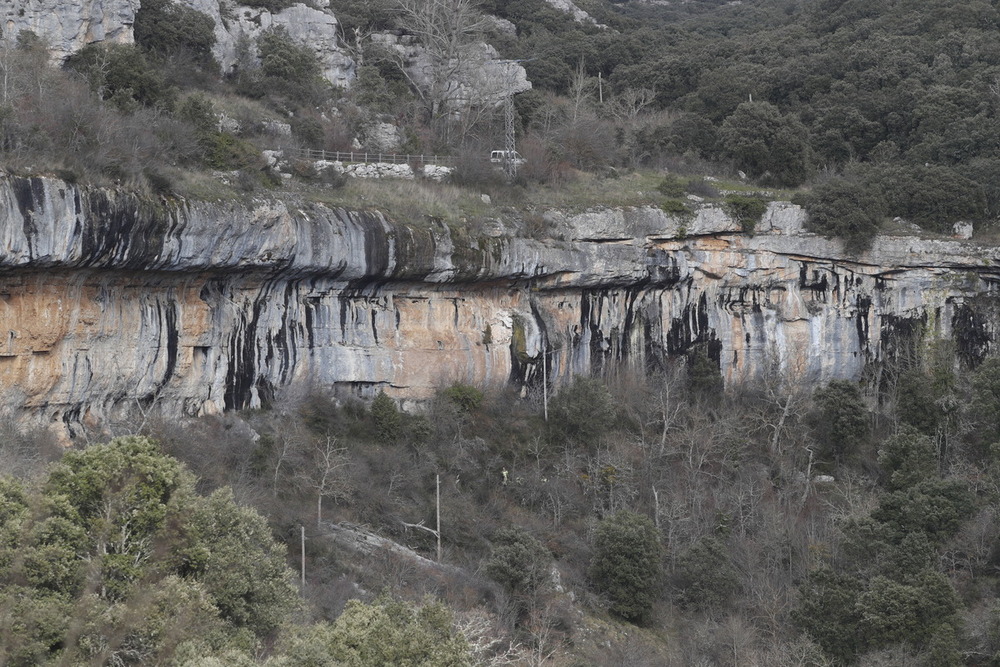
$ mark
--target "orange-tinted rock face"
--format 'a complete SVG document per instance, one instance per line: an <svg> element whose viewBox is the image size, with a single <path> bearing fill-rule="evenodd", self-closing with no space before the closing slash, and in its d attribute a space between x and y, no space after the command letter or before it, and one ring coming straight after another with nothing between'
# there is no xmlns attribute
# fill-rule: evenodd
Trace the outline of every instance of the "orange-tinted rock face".
<svg viewBox="0 0 1000 667"><path fill-rule="evenodd" d="M717 209L705 209L683 226L653 208L548 215L557 240L528 240L508 234L462 242L441 225L407 226L374 213L351 212L314 205L266 202L250 207L199 204L165 207L114 192L82 192L58 181L7 179L0 182L0 380L10 403L28 414L73 429L136 410L195 415L264 405L291 386L369 395L381 390L402 399L423 399L450 382L540 387L544 358L551 382L626 365L639 369L660 368L703 345L731 383L775 370L811 382L858 375L866 365L890 360L917 337L955 338L965 363L976 364L996 343L996 252L960 242L885 238L860 259L843 255L840 244L800 232L801 210L776 204L749 238Z"/></svg>

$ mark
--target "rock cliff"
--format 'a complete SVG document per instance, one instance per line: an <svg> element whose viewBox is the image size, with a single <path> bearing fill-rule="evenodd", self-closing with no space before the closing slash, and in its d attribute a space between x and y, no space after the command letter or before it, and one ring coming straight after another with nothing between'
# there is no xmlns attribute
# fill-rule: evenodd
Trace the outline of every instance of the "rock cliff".
<svg viewBox="0 0 1000 667"><path fill-rule="evenodd" d="M654 368L703 344L731 383L775 370L808 381L852 376L933 338L956 339L964 363L976 364L993 347L1000 317L997 306L1000 250L958 241L883 237L862 257L847 256L839 243L801 232L802 212L790 204L773 203L751 237L717 208L705 207L692 220L673 219L654 207L546 214L550 238L523 238L498 223L484 236L432 222L395 221L375 211L350 211L290 200L218 204L142 200L122 191L86 190L49 178L0 178L0 379L7 401L71 433L80 423L108 419L134 408L193 415L260 406L292 386L419 399L451 381L539 386L543 359L552 382L623 365Z"/></svg>
<svg viewBox="0 0 1000 667"><path fill-rule="evenodd" d="M213 54L225 73L236 67L242 42L252 41L271 28L283 28L295 42L309 45L316 53L324 77L334 85L343 88L348 87L355 76L356 63L342 47L339 24L328 2L296 3L278 12L217 0L173 0L178 3L204 13L214 21L216 42ZM134 43L133 25L141 0L86 0L70 3L53 0L24 0L16 2L0 2L0 14L3 18L3 36L14 37L20 32L29 30L46 39L49 44L53 60L59 62L89 44L96 42ZM456 82L458 99L474 98L479 104L494 104L508 96L530 89L523 66L501 59L492 45L481 43L475 69L462 74ZM371 38L400 51L409 70L419 73L426 65L426 55L414 37L403 40L395 33L379 33Z"/></svg>

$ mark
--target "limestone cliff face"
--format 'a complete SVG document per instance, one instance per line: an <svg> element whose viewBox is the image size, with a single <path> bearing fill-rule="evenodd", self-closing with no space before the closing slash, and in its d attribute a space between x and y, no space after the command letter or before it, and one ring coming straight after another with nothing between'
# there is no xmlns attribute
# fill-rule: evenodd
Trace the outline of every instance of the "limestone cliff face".
<svg viewBox="0 0 1000 667"><path fill-rule="evenodd" d="M356 73L356 64L342 46L339 24L327 0L308 3L298 2L278 12L219 0L173 0L177 3L204 13L214 21L216 42L212 52L225 73L237 66L241 42L251 42L270 29L283 28L294 42L308 45L315 51L324 77L334 85L343 88L349 87ZM76 3L57 0L0 1L3 35L10 38L27 29L45 38L50 45L53 60L59 62L89 44L97 42L133 43L135 14L140 8L140 0L82 0ZM462 73L455 82L456 90L455 99L462 100L472 97L482 104L494 104L513 94L531 89L524 68L516 63L501 60L493 47L484 43L480 45L481 55L473 69ZM413 37L403 44L398 36L388 33L373 35L374 39L390 47L399 49L412 73L419 79L421 71L428 66L426 56Z"/></svg>
<svg viewBox="0 0 1000 667"><path fill-rule="evenodd" d="M789 204L773 204L752 237L716 208L704 208L694 220L679 221L653 208L595 211L580 214L548 213L552 239L520 239L497 225L492 236L474 238L437 223L406 224L373 212L349 211L302 203L262 201L249 204L151 203L121 192L81 190L56 180L0 178L0 383L12 402L63 428L151 406L171 416L259 406L292 386L370 394L380 389L398 397L419 399L451 381L539 386L543 358L554 384L578 373L600 372L619 365L658 367L703 344L731 382L776 369L809 381L851 376L930 338L956 338L964 362L975 365L994 345L1000 316L997 304L1000 250L958 241L884 237L863 257L847 257L838 243L801 232L802 211Z"/></svg>
<svg viewBox="0 0 1000 667"><path fill-rule="evenodd" d="M3 35L10 38L22 31L29 30L49 41L55 59L61 60L90 43L104 41L120 43L131 43L133 39L132 27L135 15L140 5L140 0L79 0L75 3L58 0L21 0L0 4L0 10L3 14Z"/></svg>
<svg viewBox="0 0 1000 667"><path fill-rule="evenodd" d="M279 12L273 13L265 9L243 6L237 3L223 3L218 0L175 0L209 16L215 23L216 44L213 51L224 71L229 71L236 64L239 40L253 40L266 30L277 27L283 27L292 39L309 45L315 50L325 77L334 85L346 87L354 76L355 62L340 48L337 21L324 2L321 9L298 2ZM89 44L97 42L134 43L133 25L141 0L83 0L76 2L53 0L20 0L16 2L0 2L0 11L3 17L3 35L12 37L25 30L31 31L49 41L53 59L59 62Z"/></svg>

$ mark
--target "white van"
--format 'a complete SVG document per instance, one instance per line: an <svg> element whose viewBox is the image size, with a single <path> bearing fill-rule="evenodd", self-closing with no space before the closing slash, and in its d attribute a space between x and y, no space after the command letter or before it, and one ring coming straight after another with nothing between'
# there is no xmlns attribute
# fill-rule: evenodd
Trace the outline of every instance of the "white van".
<svg viewBox="0 0 1000 667"><path fill-rule="evenodd" d="M512 162L517 165L523 165L526 161L517 151L493 150L490 156L490 163L503 164L510 162Z"/></svg>

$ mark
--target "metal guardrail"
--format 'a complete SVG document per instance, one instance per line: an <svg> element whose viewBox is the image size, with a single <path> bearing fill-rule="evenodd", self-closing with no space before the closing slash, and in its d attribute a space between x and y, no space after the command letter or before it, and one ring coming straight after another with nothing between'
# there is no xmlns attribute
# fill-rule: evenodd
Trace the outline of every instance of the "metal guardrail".
<svg viewBox="0 0 1000 667"><path fill-rule="evenodd" d="M286 150L286 154L300 159L363 163L377 163L439 165L453 165L456 159L450 156L415 154L403 154L360 152L346 152L299 148Z"/></svg>

